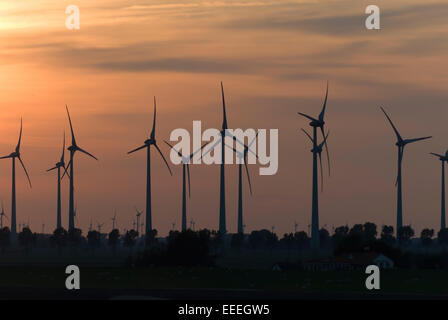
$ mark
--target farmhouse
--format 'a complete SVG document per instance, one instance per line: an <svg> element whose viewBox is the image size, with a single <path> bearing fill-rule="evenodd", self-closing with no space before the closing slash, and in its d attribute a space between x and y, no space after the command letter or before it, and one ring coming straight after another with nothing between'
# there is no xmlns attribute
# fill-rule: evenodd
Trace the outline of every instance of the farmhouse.
<svg viewBox="0 0 448 320"><path fill-rule="evenodd" d="M389 258L382 254L373 252L366 252L362 253L356 253L327 258L312 260L303 263L303 269L310 271L323 271L346 270L357 270L364 269L369 265L376 265L382 269L390 269L394 267L394 262Z"/></svg>

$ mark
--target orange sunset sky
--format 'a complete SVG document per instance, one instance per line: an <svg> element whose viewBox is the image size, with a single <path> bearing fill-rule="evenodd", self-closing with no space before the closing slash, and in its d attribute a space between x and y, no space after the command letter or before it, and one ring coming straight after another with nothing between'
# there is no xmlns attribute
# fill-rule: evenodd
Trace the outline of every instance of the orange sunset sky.
<svg viewBox="0 0 448 320"><path fill-rule="evenodd" d="M429 152L444 153L448 147L447 106L448 1L440 0L416 1L412 0L376 1L350 0L239 0L235 1L113 0L1 0L0 8L0 156L12 152L17 142L21 115L23 119L22 157L30 173L33 189L28 188L22 169L17 170L17 222L28 222L35 232L45 223L47 232L54 229L56 221L56 175L45 171L59 159L63 131L69 131L64 104L69 106L79 145L99 158L97 162L80 154L76 156L75 196L78 212L78 225L86 232L90 221L105 223L103 230L110 231L114 208L120 229L131 228L136 206L145 209L145 151L127 155L128 151L142 144L152 127L152 96L158 97L158 120L157 137L166 157L169 151L162 142L174 128L191 129L193 120L202 120L203 128L218 128L221 124L219 81L223 81L226 90L229 128L279 128L279 170L275 176L258 176L258 165L250 165L254 194L250 198L246 182L244 200L247 231L274 226L279 235L294 230L294 220L305 231L311 219L311 144L298 129L309 125L296 111L317 115L320 110L327 80L330 84L326 123L331 131L328 142L332 161L332 177L325 177L324 192L320 194L320 224L328 227L372 221L378 224L395 224L395 180L397 159L394 134L378 106L384 106L404 137L411 138L433 134L433 139L407 146L404 156L404 222L419 231L424 227L440 228L440 163ZM159 156L153 152L152 163L153 226L164 236L174 221L179 228L181 213L181 166L172 165L174 176L170 177ZM199 228L217 229L219 206L219 166L202 166L191 167L192 194L187 213ZM226 171L228 232L235 232L237 225L237 167L229 165ZM0 160L0 195L9 216L11 196L11 162ZM381 31L368 31L364 26L366 5L377 4L381 10ZM69 31L65 26L65 8L72 3L80 7L81 29ZM63 181L63 226L68 224L68 180Z"/></svg>

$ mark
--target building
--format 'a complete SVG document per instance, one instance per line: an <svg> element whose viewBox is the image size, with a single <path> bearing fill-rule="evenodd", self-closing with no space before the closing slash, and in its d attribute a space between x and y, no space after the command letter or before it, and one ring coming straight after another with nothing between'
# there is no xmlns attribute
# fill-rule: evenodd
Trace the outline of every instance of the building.
<svg viewBox="0 0 448 320"><path fill-rule="evenodd" d="M369 265L376 265L382 269L392 269L394 266L394 261L382 254L373 252L365 252L359 253L347 254L339 256L320 259L312 260L303 263L303 268L308 271L324 271L347 270L358 270L365 269Z"/></svg>

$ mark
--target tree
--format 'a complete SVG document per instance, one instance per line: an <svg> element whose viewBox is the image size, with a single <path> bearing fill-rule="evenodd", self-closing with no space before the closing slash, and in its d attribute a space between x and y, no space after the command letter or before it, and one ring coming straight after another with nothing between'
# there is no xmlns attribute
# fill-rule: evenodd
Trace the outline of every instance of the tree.
<svg viewBox="0 0 448 320"><path fill-rule="evenodd" d="M108 245L112 247L114 253L115 253L117 245L118 245L119 241L120 234L118 229L114 229L109 233L108 238Z"/></svg>
<svg viewBox="0 0 448 320"><path fill-rule="evenodd" d="M414 230L410 227L412 226L404 226L399 229L398 230L398 240L401 245L408 245L410 241L410 240L414 235Z"/></svg>
<svg viewBox="0 0 448 320"><path fill-rule="evenodd" d="M126 232L123 243L126 247L132 248L135 246L136 242L136 238L138 237L138 233L134 230L133 229Z"/></svg>
<svg viewBox="0 0 448 320"><path fill-rule="evenodd" d="M423 246L428 246L432 244L432 239L434 235L434 230L432 229L423 229L421 232L421 237L420 235L421 242Z"/></svg>
<svg viewBox="0 0 448 320"><path fill-rule="evenodd" d="M235 233L237 234L233 234L231 240L231 247L234 248L238 249L242 247L244 243L244 237L245 237L243 233Z"/></svg>
<svg viewBox="0 0 448 320"><path fill-rule="evenodd" d="M69 230L67 236L67 240L70 246L80 246L82 241L82 230L77 228L72 228L74 229Z"/></svg>
<svg viewBox="0 0 448 320"><path fill-rule="evenodd" d="M364 230L363 225L361 224L355 224L350 230L349 234L352 235L356 235L354 234L358 235L363 236Z"/></svg>
<svg viewBox="0 0 448 320"><path fill-rule="evenodd" d="M93 248L97 247L100 245L101 241L101 235L98 231L94 230L88 232L87 238L89 246L90 246Z"/></svg>
<svg viewBox="0 0 448 320"><path fill-rule="evenodd" d="M174 265L192 266L199 265L213 265L213 258L210 253L210 233L204 232L196 232L189 229L181 232L170 232L167 241L167 264Z"/></svg>
<svg viewBox="0 0 448 320"><path fill-rule="evenodd" d="M156 229L152 229L149 234L146 235L145 240L146 245L148 245L153 244L156 240L156 238L158 233ZM138 237L138 234L137 235Z"/></svg>
<svg viewBox="0 0 448 320"><path fill-rule="evenodd" d="M448 245L448 228L444 228L446 229L441 229L438 233L438 243L443 246L444 246Z"/></svg>
<svg viewBox="0 0 448 320"><path fill-rule="evenodd" d="M332 236L334 247L337 247L344 238L347 237L349 230L348 226L339 226L341 227L337 227L334 231L334 233Z"/></svg>
<svg viewBox="0 0 448 320"><path fill-rule="evenodd" d="M328 246L330 238L330 234L329 233L326 229L322 228L319 231L320 244L323 248L324 247Z"/></svg>
<svg viewBox="0 0 448 320"><path fill-rule="evenodd" d="M306 232L302 231L295 233L294 238L297 244L299 250L303 250L309 243L309 238Z"/></svg>
<svg viewBox="0 0 448 320"><path fill-rule="evenodd" d="M6 247L10 245L10 229L7 227L2 227L4 228L0 229L0 246L2 250L2 253L4 253L6 249Z"/></svg>
<svg viewBox="0 0 448 320"><path fill-rule="evenodd" d="M387 243L387 244L392 245L395 243L395 239L393 235L394 234L394 230L393 226L389 226L385 225L382 227L381 240L382 240Z"/></svg>
<svg viewBox="0 0 448 320"><path fill-rule="evenodd" d="M366 222L363 227L364 233L364 240L367 241L372 241L376 239L377 233L377 228L376 224L370 222Z"/></svg>
<svg viewBox="0 0 448 320"><path fill-rule="evenodd" d="M67 245L68 234L66 230L65 229L61 227L54 230L53 234L50 238L50 242L54 245L57 246L59 251L64 247Z"/></svg>
<svg viewBox="0 0 448 320"><path fill-rule="evenodd" d="M18 235L18 241L21 246L25 247L26 250L29 250L30 246L35 242L36 238L36 237L28 227L24 227L20 233Z"/></svg>
<svg viewBox="0 0 448 320"><path fill-rule="evenodd" d="M262 230L256 231L252 231L249 237L249 244L250 244L252 248L257 249L261 248L270 247L272 248L276 243L278 239L276 235L270 231L264 229Z"/></svg>

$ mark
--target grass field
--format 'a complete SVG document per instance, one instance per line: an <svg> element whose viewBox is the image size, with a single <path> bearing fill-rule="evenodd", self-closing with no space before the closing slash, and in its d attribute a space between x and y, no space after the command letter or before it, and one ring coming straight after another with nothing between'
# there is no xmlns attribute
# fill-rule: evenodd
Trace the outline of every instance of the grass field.
<svg viewBox="0 0 448 320"><path fill-rule="evenodd" d="M82 288L111 289L177 289L185 288L192 289L246 289L305 293L354 292L367 292L364 285L366 275L362 272L315 272L289 271L248 270L216 268L183 268L177 267L163 268L95 268L81 268L81 282ZM438 270L396 270L381 272L381 292L385 293L441 295L448 295L448 290L446 285L448 278L446 271ZM0 271L0 287L17 288L65 288L65 267L46 267L18 268L2 267Z"/></svg>

